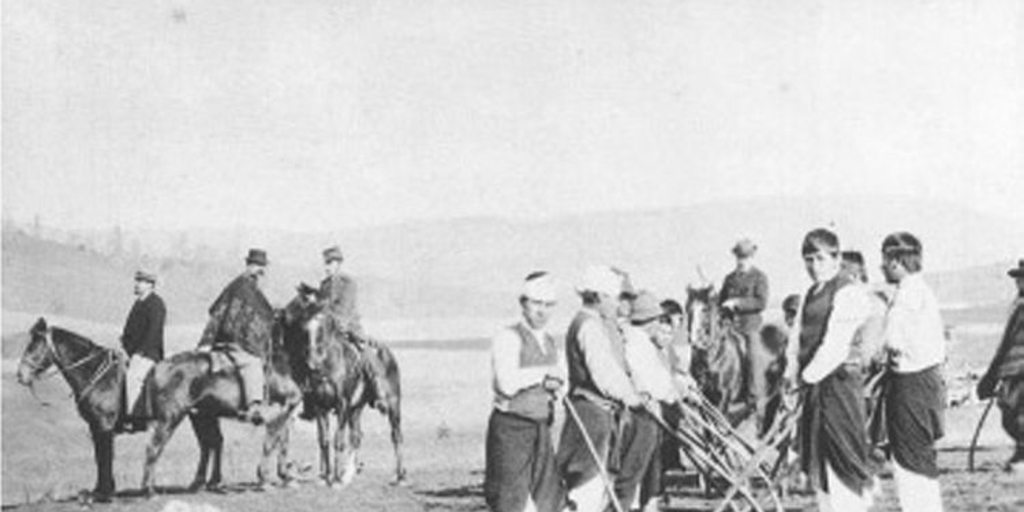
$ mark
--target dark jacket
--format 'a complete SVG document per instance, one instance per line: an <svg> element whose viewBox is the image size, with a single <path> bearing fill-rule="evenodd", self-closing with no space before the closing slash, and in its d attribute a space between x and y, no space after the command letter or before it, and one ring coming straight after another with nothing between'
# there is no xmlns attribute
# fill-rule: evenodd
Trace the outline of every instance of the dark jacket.
<svg viewBox="0 0 1024 512"><path fill-rule="evenodd" d="M766 308L769 295L768 277L759 269L752 267L746 273L736 269L725 277L719 297L719 305L730 299L737 299L735 309L738 327L745 331L759 329L761 324L761 313Z"/></svg>
<svg viewBox="0 0 1024 512"><path fill-rule="evenodd" d="M1008 320L999 346L985 374L978 385L978 396L983 399L993 396L996 385L1000 379L1009 378L1024 375L1024 297L1020 297L1014 302L1013 309Z"/></svg>
<svg viewBox="0 0 1024 512"><path fill-rule="evenodd" d="M135 301L128 315L121 338L122 346L129 356L139 354L154 361L161 361L164 356L164 327L166 316L166 309L163 300L155 293L150 293L145 299Z"/></svg>
<svg viewBox="0 0 1024 512"><path fill-rule="evenodd" d="M322 282L320 290L320 297L323 302L327 312L332 315L342 328L358 335L362 335L361 321L356 306L357 285L352 277L343 273L325 278Z"/></svg>
<svg viewBox="0 0 1024 512"><path fill-rule="evenodd" d="M253 277L243 273L231 282L209 308L210 318L198 346L217 344L234 345L253 355L262 358L270 345L274 320L274 311Z"/></svg>

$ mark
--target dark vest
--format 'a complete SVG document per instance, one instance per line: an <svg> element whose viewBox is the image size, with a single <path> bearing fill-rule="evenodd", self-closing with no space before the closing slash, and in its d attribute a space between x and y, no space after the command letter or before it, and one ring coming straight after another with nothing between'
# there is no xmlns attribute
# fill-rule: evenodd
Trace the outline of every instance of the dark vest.
<svg viewBox="0 0 1024 512"><path fill-rule="evenodd" d="M521 323L517 323L509 328L517 333L521 341L519 364L521 368L556 365L558 360L554 338L546 333L543 341L536 339L533 334ZM544 421L550 420L552 412L552 394L544 389L540 383L519 391L509 399L508 412L533 420ZM544 352L539 348L543 342Z"/></svg>
<svg viewBox="0 0 1024 512"><path fill-rule="evenodd" d="M621 340L617 344L614 338L622 335L614 328L609 328L607 321L599 317L580 311L570 325L565 339L566 360L568 368L569 390L570 395L582 395L600 402L609 400L595 384L580 344L579 333L584 323L589 320L598 322L612 343L612 354L621 367L625 369L625 360Z"/></svg>
<svg viewBox="0 0 1024 512"><path fill-rule="evenodd" d="M799 340L799 351L798 360L800 369L804 369L813 358L824 339L828 323L833 307L833 303L836 293L851 282L839 275L827 282L815 293L813 285L807 292L803 305L801 326Z"/></svg>

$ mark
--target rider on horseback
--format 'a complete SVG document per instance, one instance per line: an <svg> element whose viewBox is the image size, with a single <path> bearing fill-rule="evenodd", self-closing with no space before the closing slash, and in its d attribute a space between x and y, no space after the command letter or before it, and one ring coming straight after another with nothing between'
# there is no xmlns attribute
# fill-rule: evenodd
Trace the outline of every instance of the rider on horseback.
<svg viewBox="0 0 1024 512"><path fill-rule="evenodd" d="M319 298L323 305L325 313L332 319L335 326L345 332L348 338L359 350L367 364L366 371L371 375L369 381L374 397L373 404L375 408L381 409L387 384L384 382L385 370L362 327L356 305L356 282L349 274L342 272L341 267L344 260L342 252L338 246L333 246L323 250L323 256L326 276L320 284ZM302 417L311 417L308 407L304 407Z"/></svg>
<svg viewBox="0 0 1024 512"><path fill-rule="evenodd" d="M259 249L250 249L246 261L246 270L226 287L209 309L210 318L199 343L199 350L204 351L215 349L224 351L236 363L243 389L245 406L241 414L244 420L260 425L270 415L263 407L265 381L263 358L271 342L274 320L274 311L260 288L259 281L264 274L268 261L266 251Z"/></svg>
<svg viewBox="0 0 1024 512"><path fill-rule="evenodd" d="M125 397L124 412L116 428L120 432L129 433L147 430L144 414L137 412L137 402L143 388L146 376L155 363L163 359L164 353L164 325L166 314L166 308L163 301L154 291L156 276L152 273L140 270L135 275L134 291L136 299L129 313L121 338L122 345L129 358L125 381Z"/></svg>

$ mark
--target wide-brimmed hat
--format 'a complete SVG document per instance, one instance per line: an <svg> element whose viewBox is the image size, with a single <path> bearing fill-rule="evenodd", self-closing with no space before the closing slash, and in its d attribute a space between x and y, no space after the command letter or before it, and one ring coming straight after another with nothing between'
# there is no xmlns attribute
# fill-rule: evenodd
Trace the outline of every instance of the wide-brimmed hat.
<svg viewBox="0 0 1024 512"><path fill-rule="evenodd" d="M665 314L659 299L651 292L644 290L638 293L636 298L633 302L629 318L630 322L639 324L644 323L660 318Z"/></svg>
<svg viewBox="0 0 1024 512"><path fill-rule="evenodd" d="M150 283L155 285L157 278L155 273L141 269L136 271L134 278L135 281L141 281Z"/></svg>
<svg viewBox="0 0 1024 512"><path fill-rule="evenodd" d="M546 273L541 273L533 274L524 281L522 295L528 299L536 301L549 303L557 301L557 290L553 278Z"/></svg>
<svg viewBox="0 0 1024 512"><path fill-rule="evenodd" d="M1009 270L1007 273L1010 277L1018 278L1024 276L1024 259L1018 261L1018 267Z"/></svg>
<svg viewBox="0 0 1024 512"><path fill-rule="evenodd" d="M328 248L323 251L323 258L325 263L329 263L333 261L343 261L344 259L341 249L337 246L333 246Z"/></svg>
<svg viewBox="0 0 1024 512"><path fill-rule="evenodd" d="M582 282L577 288L577 292L584 292L588 291L606 294L613 297L618 297L622 290L622 277L610 267L602 265L592 265L585 269Z"/></svg>
<svg viewBox="0 0 1024 512"><path fill-rule="evenodd" d="M246 258L245 259L246 264L253 264L257 265L264 266L268 265L268 261L267 252L261 249L252 248L250 249Z"/></svg>
<svg viewBox="0 0 1024 512"><path fill-rule="evenodd" d="M732 249L733 254L738 257L750 257L757 251L757 245L753 241L748 238L743 238L734 245Z"/></svg>

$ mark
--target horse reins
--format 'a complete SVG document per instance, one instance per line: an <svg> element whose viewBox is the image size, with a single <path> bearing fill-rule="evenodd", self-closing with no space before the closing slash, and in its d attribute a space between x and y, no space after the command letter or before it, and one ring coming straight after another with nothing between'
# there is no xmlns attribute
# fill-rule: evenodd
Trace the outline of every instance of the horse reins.
<svg viewBox="0 0 1024 512"><path fill-rule="evenodd" d="M101 347L97 347L101 349L67 365L61 359L61 355L56 349L51 337L51 330L47 329L43 337L48 350L53 357L55 367L57 367L59 372L66 372L84 365L87 362L99 356L106 354L107 359L102 366L93 373L87 384L78 395L76 402L80 402L99 381L101 377L105 375L114 364L114 351ZM39 370L40 366L34 362L26 360L22 362L35 370ZM48 378L57 373L57 371L46 376Z"/></svg>

